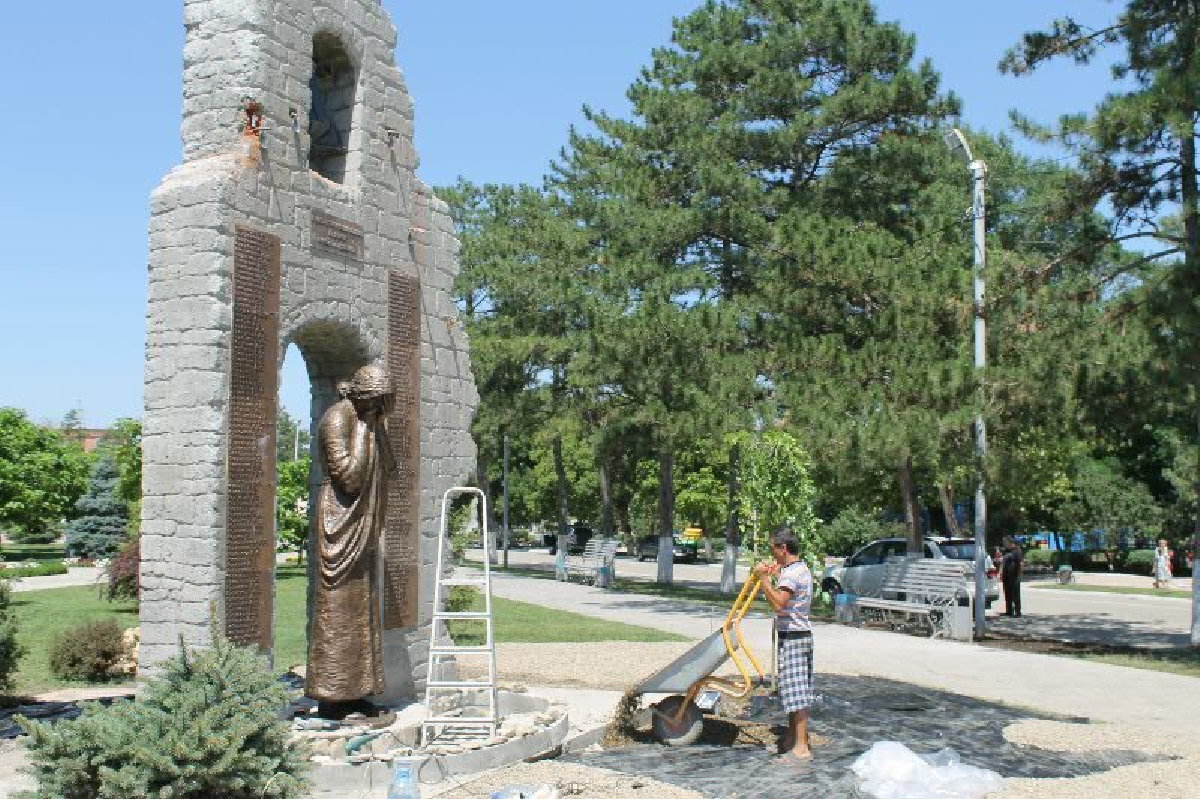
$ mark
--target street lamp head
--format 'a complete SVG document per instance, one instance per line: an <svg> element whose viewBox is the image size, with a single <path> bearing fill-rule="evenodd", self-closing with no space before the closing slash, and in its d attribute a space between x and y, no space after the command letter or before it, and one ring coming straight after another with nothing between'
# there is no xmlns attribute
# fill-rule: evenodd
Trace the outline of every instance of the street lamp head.
<svg viewBox="0 0 1200 800"><path fill-rule="evenodd" d="M969 145L963 133L957 128L950 128L944 135L945 141L950 150L959 156L968 165L975 161Z"/></svg>

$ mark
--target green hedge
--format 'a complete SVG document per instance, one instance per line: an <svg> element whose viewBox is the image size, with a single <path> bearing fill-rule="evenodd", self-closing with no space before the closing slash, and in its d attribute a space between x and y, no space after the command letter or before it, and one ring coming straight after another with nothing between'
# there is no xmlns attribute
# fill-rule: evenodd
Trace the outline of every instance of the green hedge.
<svg viewBox="0 0 1200 800"><path fill-rule="evenodd" d="M68 568L62 562L54 561L46 561L27 566L0 568L0 578L12 578L35 577L68 574Z"/></svg>
<svg viewBox="0 0 1200 800"><path fill-rule="evenodd" d="M1150 549L1128 550L1128 552L1123 565L1124 571L1148 575L1153 574L1155 550Z"/></svg>
<svg viewBox="0 0 1200 800"><path fill-rule="evenodd" d="M1027 566L1049 566L1053 565L1055 552L1048 549L1039 548L1030 550L1024 554L1024 559Z"/></svg>

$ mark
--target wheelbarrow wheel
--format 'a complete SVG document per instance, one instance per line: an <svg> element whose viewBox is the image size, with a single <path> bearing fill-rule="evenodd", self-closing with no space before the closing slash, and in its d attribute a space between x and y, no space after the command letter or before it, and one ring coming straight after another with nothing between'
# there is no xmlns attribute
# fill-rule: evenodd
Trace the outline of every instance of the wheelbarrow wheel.
<svg viewBox="0 0 1200 800"><path fill-rule="evenodd" d="M703 713L694 702L689 701L677 723L673 721L684 701L684 697L680 695L671 695L655 705L652 726L655 737L666 745L679 747L691 745L699 739L703 728Z"/></svg>

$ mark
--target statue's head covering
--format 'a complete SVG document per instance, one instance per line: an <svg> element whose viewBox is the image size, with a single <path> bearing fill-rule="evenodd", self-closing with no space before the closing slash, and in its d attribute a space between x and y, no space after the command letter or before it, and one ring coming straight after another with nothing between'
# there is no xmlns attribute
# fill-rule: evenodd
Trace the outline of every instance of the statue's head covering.
<svg viewBox="0 0 1200 800"><path fill-rule="evenodd" d="M368 365L359 369L352 378L349 388L349 397L358 400L362 400L389 395L392 391L390 379L385 369L377 365Z"/></svg>

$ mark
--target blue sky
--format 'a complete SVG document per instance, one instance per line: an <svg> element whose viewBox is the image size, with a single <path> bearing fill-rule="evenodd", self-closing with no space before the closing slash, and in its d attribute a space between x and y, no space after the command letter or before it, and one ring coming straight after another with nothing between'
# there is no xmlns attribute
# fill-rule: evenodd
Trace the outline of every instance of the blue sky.
<svg viewBox="0 0 1200 800"><path fill-rule="evenodd" d="M0 192L0 374L0 406L17 406L39 421L57 421L72 407L81 407L86 425L100 426L141 413L148 197L160 179L180 158L182 0L63 0L9 4L0 38L0 67L5 79L5 118L0 127L0 153L4 154L4 191ZM697 7L699 0L606 0L602 2L443 0L435 3L383 0L400 30L397 58L414 100L421 178L434 185L450 183L460 174L476 182L539 182L585 104L619 114L628 108L623 95L654 47L668 43L672 19ZM1000 76L994 65L1021 34L1067 12L1098 26L1114 17L1121 5L1095 0L1056 3L928 0L877 0L878 15L916 34L919 57L931 59L949 88L963 99L965 124L992 132L1009 131L1008 110L1018 106L1038 120L1089 108L1112 87L1107 70L1057 64L1029 78ZM285 365L281 401L293 414L305 417L308 405L303 368L293 350Z"/></svg>

